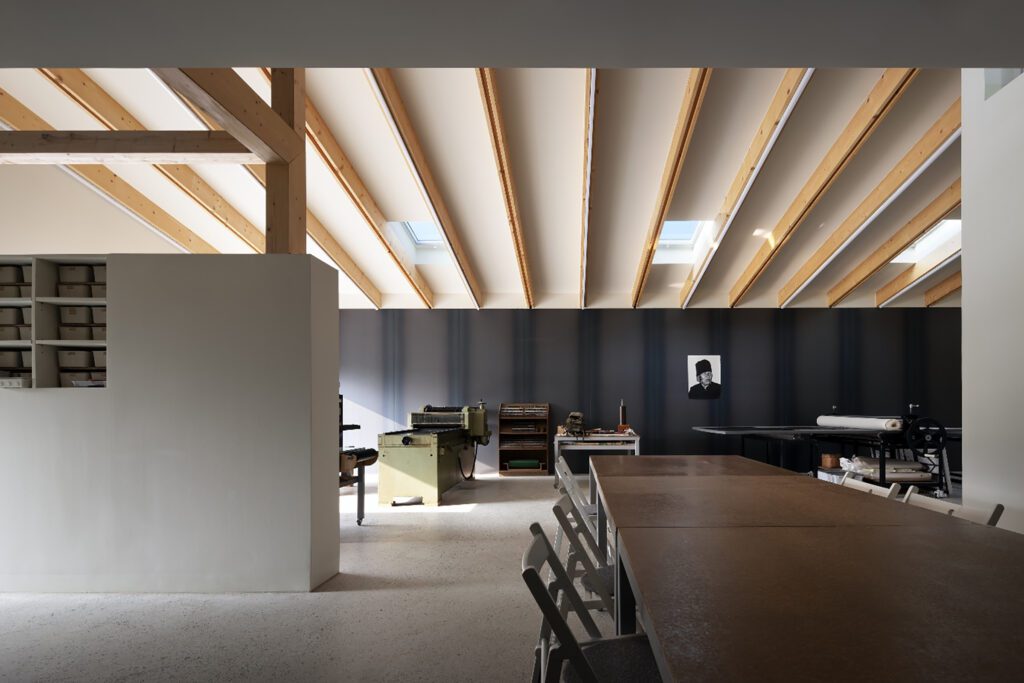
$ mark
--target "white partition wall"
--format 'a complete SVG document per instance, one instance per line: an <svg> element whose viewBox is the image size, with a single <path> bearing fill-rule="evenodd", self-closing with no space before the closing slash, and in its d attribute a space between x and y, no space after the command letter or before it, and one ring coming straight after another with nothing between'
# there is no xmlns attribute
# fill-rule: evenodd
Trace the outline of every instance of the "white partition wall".
<svg viewBox="0 0 1024 683"><path fill-rule="evenodd" d="M108 386L104 388L0 389L0 591L307 591L331 577L338 569L337 444L338 308L336 272L309 256L112 255L108 257Z"/></svg>
<svg viewBox="0 0 1024 683"><path fill-rule="evenodd" d="M969 69L963 71L963 230L962 253L963 393L964 441L963 452L964 498L966 506L989 507L998 502L1007 507L999 526L1024 533L1024 446L1019 435L1024 368L1020 355L1024 344L1024 310L1020 301L1024 286L1024 271L1021 267L1024 240L1024 76L1015 79L996 92L986 88L986 69Z"/></svg>

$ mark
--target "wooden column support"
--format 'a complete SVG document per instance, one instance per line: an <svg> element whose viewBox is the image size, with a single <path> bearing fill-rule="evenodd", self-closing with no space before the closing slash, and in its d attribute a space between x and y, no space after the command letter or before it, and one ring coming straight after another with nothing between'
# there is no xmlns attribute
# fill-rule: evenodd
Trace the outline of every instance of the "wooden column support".
<svg viewBox="0 0 1024 683"><path fill-rule="evenodd" d="M287 123L302 142L301 152L289 160L267 162L267 174L266 197L267 253L294 254L306 254L306 214L306 161L304 140L305 128L305 78L303 69L275 69L271 71L272 85L272 106L274 113Z"/></svg>

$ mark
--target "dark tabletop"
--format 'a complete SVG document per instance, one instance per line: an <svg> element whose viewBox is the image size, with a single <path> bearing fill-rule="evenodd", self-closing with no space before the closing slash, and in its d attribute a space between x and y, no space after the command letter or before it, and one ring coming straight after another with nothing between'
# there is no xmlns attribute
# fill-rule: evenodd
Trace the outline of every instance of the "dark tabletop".
<svg viewBox="0 0 1024 683"><path fill-rule="evenodd" d="M643 605L654 652L665 681L819 681L1018 680L1024 668L1024 585L1019 578L1024 562L1024 536L929 513L946 523L935 525L803 527L619 528L619 548L639 605ZM894 505L885 500L858 493L878 506Z"/></svg>
<svg viewBox="0 0 1024 683"><path fill-rule="evenodd" d="M590 461L591 472L600 477L621 476L734 476L738 475L761 476L795 476L794 472L736 455L659 455L655 456L601 456Z"/></svg>

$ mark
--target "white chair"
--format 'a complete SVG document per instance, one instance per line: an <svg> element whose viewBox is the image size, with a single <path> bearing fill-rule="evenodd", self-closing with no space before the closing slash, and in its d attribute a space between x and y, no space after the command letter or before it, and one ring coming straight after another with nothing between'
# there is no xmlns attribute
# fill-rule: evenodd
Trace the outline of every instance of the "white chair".
<svg viewBox="0 0 1024 683"><path fill-rule="evenodd" d="M534 538L522 557L522 576L543 615L540 639L535 650L535 664L533 678L534 683L553 683L561 679L563 664L567 660L570 666L565 672L565 681L661 681L660 675L647 636L642 634L604 638L539 524L535 523L529 527ZM566 621L566 615L571 607L592 641L579 642ZM546 585L540 575L545 564L552 570L555 579Z"/></svg>
<svg viewBox="0 0 1024 683"><path fill-rule="evenodd" d="M565 565L568 575L574 579L579 577L582 585L589 593L598 595L599 600L585 603L588 608L604 608L610 615L614 609L613 597L614 591L614 571L602 554L596 541L570 499L568 495L563 495L553 507L553 512L558 522L562 537L569 541L569 549ZM556 556L560 556L557 540L555 546Z"/></svg>
<svg viewBox="0 0 1024 683"><path fill-rule="evenodd" d="M596 504L588 503L581 490L575 477L564 458L559 456L555 459L554 468L559 480L560 486L570 497L574 505L581 514L587 517L595 517L597 514L597 508ZM592 526L588 520L588 526L594 531Z"/></svg>
<svg viewBox="0 0 1024 683"><path fill-rule="evenodd" d="M944 514L951 515L958 506L948 501L948 499L941 499L918 493L914 490L910 490L903 499L903 502L925 509ZM911 488L916 490L916 487Z"/></svg>
<svg viewBox="0 0 1024 683"><path fill-rule="evenodd" d="M851 476L851 472L846 472L838 485L856 490L883 497L887 499L893 499L898 496L900 488L898 484L894 483L888 488L871 484Z"/></svg>
<svg viewBox="0 0 1024 683"><path fill-rule="evenodd" d="M997 526L999 520L1005 508L1002 504L996 504L991 511L983 509L969 508L958 506L951 511L951 516L967 520L975 523L993 527Z"/></svg>

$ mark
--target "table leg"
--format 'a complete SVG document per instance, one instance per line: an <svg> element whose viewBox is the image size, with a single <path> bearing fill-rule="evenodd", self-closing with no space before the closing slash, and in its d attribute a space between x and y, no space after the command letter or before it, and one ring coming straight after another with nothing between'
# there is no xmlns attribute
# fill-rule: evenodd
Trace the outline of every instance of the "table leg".
<svg viewBox="0 0 1024 683"><path fill-rule="evenodd" d="M365 473L365 466L360 466L358 469L357 494L357 525L361 526L364 516Z"/></svg>
<svg viewBox="0 0 1024 683"><path fill-rule="evenodd" d="M588 460L589 484L589 498L591 504L595 504L597 496L596 495L596 483L595 474L591 465Z"/></svg>
<svg viewBox="0 0 1024 683"><path fill-rule="evenodd" d="M615 611L616 635L636 633L636 601L624 564L622 556L618 551L618 543L616 540L615 602Z"/></svg>
<svg viewBox="0 0 1024 683"><path fill-rule="evenodd" d="M597 505L597 522L598 544L602 555L601 559L606 561L608 556L607 539L607 516L602 501L598 498Z"/></svg>

